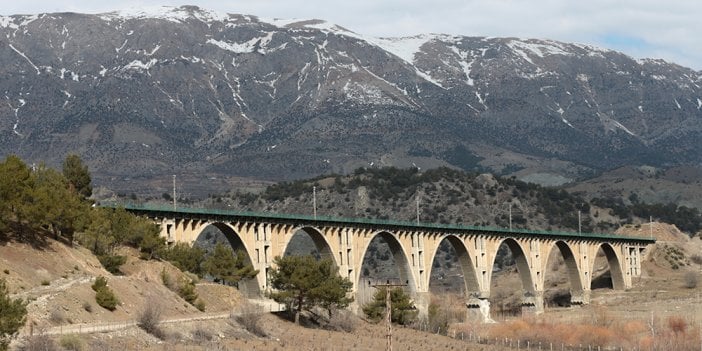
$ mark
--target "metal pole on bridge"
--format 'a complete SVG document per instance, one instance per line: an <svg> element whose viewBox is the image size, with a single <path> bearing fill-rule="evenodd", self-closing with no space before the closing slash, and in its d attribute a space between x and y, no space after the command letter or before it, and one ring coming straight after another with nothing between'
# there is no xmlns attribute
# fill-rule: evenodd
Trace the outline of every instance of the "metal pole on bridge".
<svg viewBox="0 0 702 351"><path fill-rule="evenodd" d="M416 222L418 226L420 222L420 201L419 192L417 192L416 203Z"/></svg>
<svg viewBox="0 0 702 351"><path fill-rule="evenodd" d="M176 196L176 175L173 175L173 209L175 210L177 209Z"/></svg>
<svg viewBox="0 0 702 351"><path fill-rule="evenodd" d="M316 186L313 186L313 214L315 221L317 218L317 212L316 195Z"/></svg>

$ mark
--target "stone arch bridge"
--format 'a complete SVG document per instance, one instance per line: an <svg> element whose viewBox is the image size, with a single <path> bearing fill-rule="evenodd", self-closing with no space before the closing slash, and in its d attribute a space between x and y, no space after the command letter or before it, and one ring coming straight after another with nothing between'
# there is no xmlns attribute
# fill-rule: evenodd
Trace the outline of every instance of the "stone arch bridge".
<svg viewBox="0 0 702 351"><path fill-rule="evenodd" d="M214 225L224 234L232 245L244 249L251 264L261 273L244 288L259 294L269 289L268 274L274 257L283 255L294 234L301 230L309 235L322 256L332 259L342 276L348 277L353 284L353 291L357 296L363 288L362 265L369 243L379 235L387 242L395 260L401 281L406 282L418 308L426 310L429 300L429 282L434 258L441 242L446 239L455 250L463 273L467 306L477 308L486 305L490 292L493 266L500 244L506 244L512 252L523 287L523 306L532 307L537 313L543 310L543 298L547 260L552 250L558 250L566 264L571 290L571 303L588 305L593 271L598 250L602 248L608 262L614 290L626 290L632 287L632 278L640 276L642 251L656 240L646 238L596 234L530 231L467 226L360 219L344 219L331 217L277 214L262 214L209 209L129 205L125 207L127 211L150 218L160 225L161 233L168 243L181 242L192 244L207 226Z"/></svg>

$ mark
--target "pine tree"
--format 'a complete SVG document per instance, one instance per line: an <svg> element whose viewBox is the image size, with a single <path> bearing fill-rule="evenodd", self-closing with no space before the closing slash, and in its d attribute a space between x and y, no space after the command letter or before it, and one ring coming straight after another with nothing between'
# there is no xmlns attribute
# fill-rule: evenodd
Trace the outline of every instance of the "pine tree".
<svg viewBox="0 0 702 351"><path fill-rule="evenodd" d="M253 278L258 274L258 270L255 270L251 264L246 263L246 254L242 251L232 252L231 248L221 243L217 243L212 253L207 258L203 264L204 271L215 279L215 281L220 281L226 284L231 284L238 286L239 281Z"/></svg>
<svg viewBox="0 0 702 351"><path fill-rule="evenodd" d="M20 299L11 299L9 296L9 292L6 283L4 279L0 279L0 351L7 350L10 338L25 324L27 311L26 308L27 303Z"/></svg>
<svg viewBox="0 0 702 351"><path fill-rule="evenodd" d="M280 303L286 304L295 314L295 322L299 323L300 313L304 310L310 311L312 307L318 306L326 309L330 314L334 308L345 308L353 299L347 295L351 290L352 284L348 279L340 277L333 262L329 259L317 260L311 255L305 256L293 256L275 257L274 262L275 268L270 272L271 286L276 290L269 294L269 297Z"/></svg>
<svg viewBox="0 0 702 351"><path fill-rule="evenodd" d="M89 198L92 194L91 176L86 165L84 165L80 157L75 154L70 154L65 158L63 165L63 173L65 177L71 185L74 190L84 199Z"/></svg>
<svg viewBox="0 0 702 351"><path fill-rule="evenodd" d="M29 209L28 204L32 203L32 189L34 185L34 178L31 171L21 159L14 155L10 155L0 165L0 218L2 218L4 223L17 222L21 227L28 216Z"/></svg>
<svg viewBox="0 0 702 351"><path fill-rule="evenodd" d="M59 236L63 236L72 241L74 232L81 229L82 223L81 219L87 215L88 207L75 193L70 191L68 182L63 175L52 169L41 165L34 171L35 181L32 193L33 202L27 205L30 212L30 221L34 227L42 227L48 229L53 235L56 240Z"/></svg>
<svg viewBox="0 0 702 351"><path fill-rule="evenodd" d="M197 245L191 246L186 243L179 242L175 244L166 250L161 254L163 258L170 262L181 270L190 272L199 276L202 276L202 265L205 259L205 251Z"/></svg>
<svg viewBox="0 0 702 351"><path fill-rule="evenodd" d="M391 319L393 323L404 325L411 324L417 317L418 312L413 304L409 295L405 293L403 289L398 287L391 290L390 294L391 304ZM363 306L363 311L369 319L376 321L381 320L385 314L386 296L386 288L382 288L377 290L371 302Z"/></svg>

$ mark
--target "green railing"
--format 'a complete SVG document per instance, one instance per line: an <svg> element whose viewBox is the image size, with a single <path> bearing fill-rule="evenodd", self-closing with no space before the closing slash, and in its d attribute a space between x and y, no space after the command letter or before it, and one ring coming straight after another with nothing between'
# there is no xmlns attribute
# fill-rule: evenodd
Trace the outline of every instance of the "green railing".
<svg viewBox="0 0 702 351"><path fill-rule="evenodd" d="M604 233L583 233L548 231L536 231L532 230L474 226L458 224L446 224L388 220L360 218L347 218L327 216L312 216L308 215L258 212L225 210L221 209L176 207L176 209L171 205L145 204L120 203L112 202L102 202L100 207L121 208L136 212L159 212L198 215L205 217L258 218L277 220L313 222L320 223L334 223L407 228L431 230L466 231L476 231L507 235L516 235L562 237L587 238L602 240L635 241L650 243L654 243L655 239L651 238L622 236Z"/></svg>

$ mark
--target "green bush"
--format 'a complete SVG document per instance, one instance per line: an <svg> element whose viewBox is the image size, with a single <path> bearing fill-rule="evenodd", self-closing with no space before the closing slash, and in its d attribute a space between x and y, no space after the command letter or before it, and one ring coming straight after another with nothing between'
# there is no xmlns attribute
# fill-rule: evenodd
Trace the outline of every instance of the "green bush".
<svg viewBox="0 0 702 351"><path fill-rule="evenodd" d="M173 282L171 277L168 273L165 268L163 268L160 274L162 282L164 285L165 286L171 290L173 289Z"/></svg>
<svg viewBox="0 0 702 351"><path fill-rule="evenodd" d="M200 311L203 312L205 312L206 306L205 302L203 300L199 299L195 302L194 306Z"/></svg>
<svg viewBox="0 0 702 351"><path fill-rule="evenodd" d="M95 279L95 281L92 286L92 289L97 292L95 298L98 305L111 311L114 311L119 303L119 301L112 290L107 286L107 279L101 276Z"/></svg>
<svg viewBox="0 0 702 351"><path fill-rule="evenodd" d="M118 255L102 255L97 257L100 262L107 271L113 274L121 274L120 267L122 265L126 262L126 257Z"/></svg>
<svg viewBox="0 0 702 351"><path fill-rule="evenodd" d="M9 292L6 283L4 279L0 279L0 350L6 350L10 338L25 324L27 312L26 307L27 303L20 299L10 299Z"/></svg>
<svg viewBox="0 0 702 351"><path fill-rule="evenodd" d="M107 280L105 277L101 276L100 276L96 278L95 282L91 286L93 290L97 292L99 290L102 288L106 288L107 286Z"/></svg>
<svg viewBox="0 0 702 351"><path fill-rule="evenodd" d="M191 305L195 305L198 295L195 288L195 284L191 281L187 280L183 280L180 285L178 289L178 295Z"/></svg>
<svg viewBox="0 0 702 351"><path fill-rule="evenodd" d="M111 311L114 311L119 303L119 301L112 290L108 288L102 288L97 291L95 296L97 304Z"/></svg>

